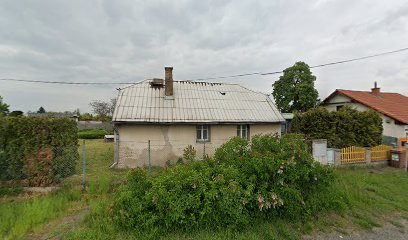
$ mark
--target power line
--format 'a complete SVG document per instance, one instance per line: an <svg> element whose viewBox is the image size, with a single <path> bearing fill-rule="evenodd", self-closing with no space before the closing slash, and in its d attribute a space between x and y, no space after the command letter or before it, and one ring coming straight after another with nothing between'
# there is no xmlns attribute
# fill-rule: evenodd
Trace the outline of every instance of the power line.
<svg viewBox="0 0 408 240"><path fill-rule="evenodd" d="M77 85L117 85L134 84L134 82L78 82L56 81L34 80L23 79L7 78L1 78L0 81L7 81L22 82L37 83L54 84ZM373 58L391 54L407 51L408 47L403 48L386 52L355 58L327 63L310 66L311 69L341 64ZM192 79L187 80L189 81L200 81L231 78L258 75L262 76L267 75L271 75L283 73L283 69L279 71L265 72L259 72L245 73L233 75L212 77Z"/></svg>
<svg viewBox="0 0 408 240"><path fill-rule="evenodd" d="M77 85L106 85L110 84L113 85L118 84L116 85L127 84L132 84L135 82L74 82L58 81L54 81L36 80L21 79L7 78L2 78L0 81L9 81L22 82L37 83L54 84L58 84Z"/></svg>

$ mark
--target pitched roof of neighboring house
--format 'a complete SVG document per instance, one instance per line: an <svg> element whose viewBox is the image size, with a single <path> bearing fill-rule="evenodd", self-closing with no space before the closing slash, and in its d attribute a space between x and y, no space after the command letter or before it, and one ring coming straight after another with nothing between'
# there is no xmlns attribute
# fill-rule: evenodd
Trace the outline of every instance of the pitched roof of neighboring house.
<svg viewBox="0 0 408 240"><path fill-rule="evenodd" d="M355 101L367 106L402 123L408 124L408 97L405 96L398 93L380 92L378 87L378 92L370 91L358 91L346 90L338 89L330 95L323 101L326 103L333 97L338 94L340 94L350 98Z"/></svg>
<svg viewBox="0 0 408 240"><path fill-rule="evenodd" d="M267 95L250 90L237 84L184 81L173 81L173 96L165 96L165 87L151 87L152 80L146 80L119 90L117 102L113 116L113 122L120 122L159 123L249 123L284 122L284 119L271 100Z"/></svg>
<svg viewBox="0 0 408 240"><path fill-rule="evenodd" d="M36 117L44 117L61 118L75 118L79 117L77 115L72 113L54 112L49 112L41 113L33 112L29 112L28 111L27 116Z"/></svg>

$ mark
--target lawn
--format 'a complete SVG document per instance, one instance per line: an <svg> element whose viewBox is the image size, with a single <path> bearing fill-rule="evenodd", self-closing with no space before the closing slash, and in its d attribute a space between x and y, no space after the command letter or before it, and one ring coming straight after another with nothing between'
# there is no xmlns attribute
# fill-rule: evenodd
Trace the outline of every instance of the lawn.
<svg viewBox="0 0 408 240"><path fill-rule="evenodd" d="M8 189L0 189L0 239L18 239L22 238L28 234L38 234L42 233L49 223L53 223L58 225L58 220L86 209L90 206L92 207L95 203L111 197L111 192L125 179L126 171L111 170L109 167L113 162L114 156L113 150L114 146L113 143L106 143L98 139L96 140L86 140L86 174L87 190L84 194L81 187L82 175L82 159L77 164L77 175L72 176L65 180L61 184L61 188L48 194L43 194L21 193L21 188L15 191ZM83 142L81 139L79 150L82 158L82 147ZM58 227L51 231L59 232Z"/></svg>
<svg viewBox="0 0 408 240"><path fill-rule="evenodd" d="M18 191L1 191L3 195L0 201L0 238L11 239L23 238L29 234L45 234L66 239L134 239L149 236L141 236L135 233L121 231L116 228L107 214L114 199L118 188L123 182L127 172L108 169L113 160L113 144L104 142L100 140L86 140L86 146L87 166L86 170L88 187L86 193L81 192L81 175L74 176L65 181L60 190L44 195L38 196L25 194ZM337 231L345 233L358 229L369 229L389 222L397 226L402 218L408 219L408 174L399 169L379 166L375 167L340 167L335 170L336 180L332 190L337 193L330 196L336 198L344 207L343 211L322 213L305 222L282 219L271 219L267 221L255 221L251 226L244 229L225 229L216 231L207 229L202 229L187 233L176 231L168 233L163 239L299 239L301 235L311 233L315 231ZM63 226L62 219L82 211L86 211L85 218L77 221L70 227Z"/></svg>

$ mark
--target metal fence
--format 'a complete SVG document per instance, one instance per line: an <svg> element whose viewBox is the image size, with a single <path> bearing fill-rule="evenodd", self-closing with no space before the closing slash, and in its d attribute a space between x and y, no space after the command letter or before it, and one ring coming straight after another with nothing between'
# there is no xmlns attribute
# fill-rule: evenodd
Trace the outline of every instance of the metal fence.
<svg viewBox="0 0 408 240"><path fill-rule="evenodd" d="M83 174L85 168L81 165L81 161L86 159L80 153L77 145L64 147L46 146L27 148L22 149L17 147L2 146L0 149L0 185L5 186L42 187L44 187L55 185L67 178L74 175ZM85 174L83 178L85 181Z"/></svg>
<svg viewBox="0 0 408 240"><path fill-rule="evenodd" d="M153 166L159 166L164 167L186 162L205 159L207 156L211 157L220 146L230 140L230 138L213 138L208 141L196 141L195 139L191 140L186 139L184 140L178 140L152 139L144 141L123 141L117 142L116 148L119 149L115 158L118 168L135 167L145 167L150 168Z"/></svg>

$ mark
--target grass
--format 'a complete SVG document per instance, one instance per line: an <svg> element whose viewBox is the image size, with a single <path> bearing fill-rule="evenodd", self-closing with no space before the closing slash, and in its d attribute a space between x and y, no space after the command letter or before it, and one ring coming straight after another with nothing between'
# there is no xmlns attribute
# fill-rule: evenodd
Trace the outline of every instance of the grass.
<svg viewBox="0 0 408 240"><path fill-rule="evenodd" d="M175 231L161 238L164 239L299 239L302 234L312 233L316 231L336 231L342 234L346 234L358 229L369 229L382 226L385 221L397 225L395 218L404 218L408 216L408 174L399 169L387 167L340 167L335 170L336 174L336 181L332 190L336 194L331 194L327 197L335 197L344 206L344 210L339 212L324 212L317 216L314 216L306 222L281 219L272 219L266 222L256 221L250 226L244 229L226 229L218 231L203 229L188 233ZM85 224L66 235L66 239L108 239L112 238L119 239L137 239L145 237L138 234L121 231L115 228L106 213L110 205L109 199L91 212L85 220Z"/></svg>
<svg viewBox="0 0 408 240"><path fill-rule="evenodd" d="M115 171L108 168L114 160L113 143L106 143L98 139L96 140L86 140L86 173L87 191L83 194L81 188L82 174L82 158L77 164L77 174L63 181L61 188L48 194L39 196L33 196L27 193L22 193L21 187L15 190L2 188L0 192L3 197L0 201L0 239L21 239L26 235L32 233L41 233L47 224L60 218L62 218L79 209L85 208L89 205L94 206L100 199L111 198L113 189L125 179L126 171ZM82 156L83 142L81 140L79 149L81 158Z"/></svg>
<svg viewBox="0 0 408 240"><path fill-rule="evenodd" d="M343 234L349 233L357 229L370 229L374 227L378 227L387 222L397 226L402 225L397 221L402 218L408 219L408 174L401 170L388 167L340 167L335 170L336 178L331 194L320 197L335 198L339 204L343 206L342 211L336 212L323 212L305 222L298 220L272 219L268 221L255 221L249 226L243 229L225 229L221 230L201 229L189 233L176 231L167 234L161 239L298 239L304 234L308 234L317 231L337 231ZM136 233L121 231L117 229L109 216L109 209L115 198L117 188L124 183L126 171L110 170L109 166L113 163L113 143L105 143L101 140L86 140L87 168L87 193L82 193L80 188L81 176L71 177L60 190L40 197L24 199L12 197L0 199L0 238L11 239L22 238L32 232L37 233L43 231L47 223L63 218L76 209L89 207L89 212L83 221L76 224L71 228L56 228L51 234L66 239L132 239L149 238ZM155 168L154 173L159 175L160 169ZM79 151L82 155L82 145Z"/></svg>

